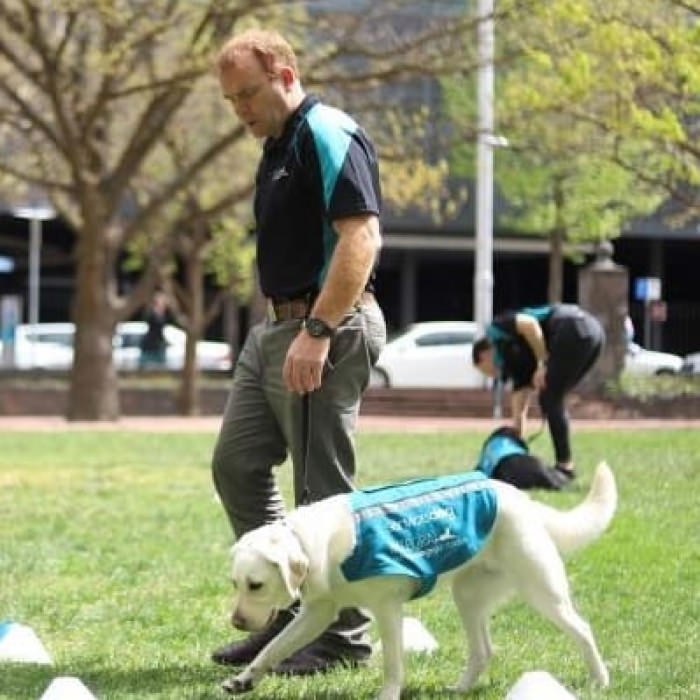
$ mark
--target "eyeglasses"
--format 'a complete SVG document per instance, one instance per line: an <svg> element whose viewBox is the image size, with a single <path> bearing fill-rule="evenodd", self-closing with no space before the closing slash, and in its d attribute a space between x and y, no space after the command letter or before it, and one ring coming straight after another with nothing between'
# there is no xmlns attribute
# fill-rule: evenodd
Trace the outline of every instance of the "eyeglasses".
<svg viewBox="0 0 700 700"><path fill-rule="evenodd" d="M257 96L257 95L264 86L265 82L255 85L243 88L235 93L226 96L226 99L235 107L248 103ZM271 82L277 79L279 76L272 74L267 77L267 82Z"/></svg>
<svg viewBox="0 0 700 700"><path fill-rule="evenodd" d="M263 85L262 83L255 86L246 87L231 95L227 95L227 99L235 106L251 101L259 92L262 89Z"/></svg>

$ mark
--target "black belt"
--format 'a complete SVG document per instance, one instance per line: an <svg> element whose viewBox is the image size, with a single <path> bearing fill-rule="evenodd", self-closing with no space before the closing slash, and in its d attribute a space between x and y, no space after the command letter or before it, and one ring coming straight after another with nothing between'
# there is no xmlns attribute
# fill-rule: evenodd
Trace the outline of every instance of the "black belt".
<svg viewBox="0 0 700 700"><path fill-rule="evenodd" d="M281 322L296 319L302 319L307 317L316 298L309 295L304 296L292 299L281 299L277 300L268 298L267 303L268 319L273 322ZM361 305L374 302L374 295L370 292L364 290L353 305L351 309L356 309Z"/></svg>

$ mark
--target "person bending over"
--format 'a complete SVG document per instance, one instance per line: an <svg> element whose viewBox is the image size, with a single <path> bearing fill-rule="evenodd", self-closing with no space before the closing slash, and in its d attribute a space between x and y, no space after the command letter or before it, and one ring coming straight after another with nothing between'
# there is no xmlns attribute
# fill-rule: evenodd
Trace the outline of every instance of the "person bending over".
<svg viewBox="0 0 700 700"><path fill-rule="evenodd" d="M511 409L514 427L519 435L524 436L529 405L533 391L538 393L540 410L548 425L556 460L555 468L566 478L573 479L575 474L570 442L570 428L565 406L565 397L592 367L601 353L604 342L604 331L596 318L576 305L556 304L505 312L497 316L486 329L485 335L473 345L472 358L474 365L487 376L505 381L512 381Z"/></svg>

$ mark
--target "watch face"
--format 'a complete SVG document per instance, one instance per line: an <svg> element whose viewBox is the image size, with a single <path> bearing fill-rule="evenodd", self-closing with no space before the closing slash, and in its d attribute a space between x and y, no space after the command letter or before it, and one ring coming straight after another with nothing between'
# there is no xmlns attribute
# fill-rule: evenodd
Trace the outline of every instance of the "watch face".
<svg viewBox="0 0 700 700"><path fill-rule="evenodd" d="M315 337L328 337L332 335L332 331L322 320L314 318L306 318L305 325L306 329L310 336Z"/></svg>

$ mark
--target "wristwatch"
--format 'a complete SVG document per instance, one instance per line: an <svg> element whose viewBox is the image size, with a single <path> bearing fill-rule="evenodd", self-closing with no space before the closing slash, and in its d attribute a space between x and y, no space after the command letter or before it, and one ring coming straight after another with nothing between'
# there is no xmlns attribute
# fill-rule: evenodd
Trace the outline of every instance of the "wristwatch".
<svg viewBox="0 0 700 700"><path fill-rule="evenodd" d="M313 317L304 318L303 327L311 337L315 338L332 337L334 333L334 329L332 328L321 319Z"/></svg>

